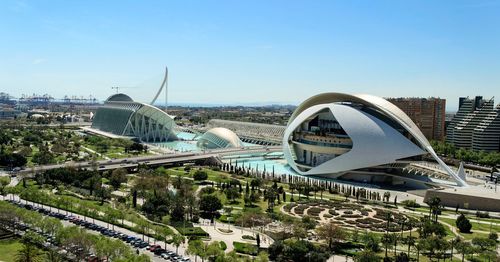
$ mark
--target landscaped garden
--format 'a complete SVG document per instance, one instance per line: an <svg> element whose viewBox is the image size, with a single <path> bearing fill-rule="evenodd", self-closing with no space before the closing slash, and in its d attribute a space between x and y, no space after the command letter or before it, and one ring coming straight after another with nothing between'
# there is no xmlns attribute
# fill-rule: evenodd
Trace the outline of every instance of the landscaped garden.
<svg viewBox="0 0 500 262"><path fill-rule="evenodd" d="M282 209L288 214L297 217L309 216L319 222L331 222L343 227L351 229L357 228L360 229L368 229L375 232L384 232L387 230L391 232L405 231L408 230L407 224L416 221L416 219L403 214L396 210L390 210L377 207L373 207L373 205L355 203L348 201L333 200L329 201L323 200L305 200L299 202L286 204Z"/></svg>

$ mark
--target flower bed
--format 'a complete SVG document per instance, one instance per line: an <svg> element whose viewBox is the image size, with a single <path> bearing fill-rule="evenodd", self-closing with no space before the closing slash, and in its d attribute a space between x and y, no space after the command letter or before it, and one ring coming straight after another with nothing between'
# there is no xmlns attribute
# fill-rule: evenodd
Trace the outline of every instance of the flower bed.
<svg viewBox="0 0 500 262"><path fill-rule="evenodd" d="M304 210L309 207L307 205L303 205L302 204L298 205L298 206L294 208L294 213L298 215L302 215L304 214Z"/></svg>
<svg viewBox="0 0 500 262"><path fill-rule="evenodd" d="M346 218L361 218L364 216L357 214L344 214L342 215L341 216L341 217Z"/></svg>
<svg viewBox="0 0 500 262"><path fill-rule="evenodd" d="M333 209L331 209L327 212L331 215L333 216L337 216L340 214L338 213Z"/></svg>
<svg viewBox="0 0 500 262"><path fill-rule="evenodd" d="M319 216L319 212L320 214L324 209L316 207L313 207L307 210L307 214L314 217L318 217Z"/></svg>
<svg viewBox="0 0 500 262"><path fill-rule="evenodd" d="M293 203L291 203L286 205L282 208L287 212L290 212L293 207L297 206L297 204Z"/></svg>
<svg viewBox="0 0 500 262"><path fill-rule="evenodd" d="M256 240L256 238L250 235L244 235L243 234L242 239L249 240Z"/></svg>

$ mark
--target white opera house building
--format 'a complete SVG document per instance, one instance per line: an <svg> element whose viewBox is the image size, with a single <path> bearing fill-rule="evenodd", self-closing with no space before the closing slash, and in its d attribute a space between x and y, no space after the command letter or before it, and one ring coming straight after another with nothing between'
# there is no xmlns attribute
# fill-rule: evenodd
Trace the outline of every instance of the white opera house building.
<svg viewBox="0 0 500 262"><path fill-rule="evenodd" d="M431 156L448 177L449 182L461 187L468 186L464 178L459 176L452 170L436 155L429 142L411 119L396 106L382 98L365 94L353 95L338 93L325 93L311 97L299 105L290 118L283 139L283 148L285 157L290 167L300 175L326 177L376 184L381 183L396 185L404 184L423 185L431 185L439 183L424 176L414 175L403 170L411 163L421 161L423 156Z"/></svg>

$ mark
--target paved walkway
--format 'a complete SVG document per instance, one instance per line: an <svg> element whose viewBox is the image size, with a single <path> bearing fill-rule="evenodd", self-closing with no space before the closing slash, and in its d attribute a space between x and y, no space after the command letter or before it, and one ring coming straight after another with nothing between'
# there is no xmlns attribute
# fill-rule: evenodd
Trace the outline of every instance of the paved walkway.
<svg viewBox="0 0 500 262"><path fill-rule="evenodd" d="M257 233L259 234L261 239L260 246L264 248L268 248L274 241L274 240L265 234L260 232L255 231L247 228L243 228L230 224L218 222L211 224L209 220L201 219L199 224L195 224L195 226L199 226L209 234L211 238L211 241L222 241L226 243L227 247L226 252L230 252L234 249L233 242L242 242L256 245L256 240L247 240L242 238L243 235L249 235L255 237ZM230 233L224 233L218 229L228 229L233 231Z"/></svg>
<svg viewBox="0 0 500 262"><path fill-rule="evenodd" d="M104 159L109 160L110 160L110 158L97 152L96 151L84 146L81 146L83 149L89 152L97 155L104 158Z"/></svg>

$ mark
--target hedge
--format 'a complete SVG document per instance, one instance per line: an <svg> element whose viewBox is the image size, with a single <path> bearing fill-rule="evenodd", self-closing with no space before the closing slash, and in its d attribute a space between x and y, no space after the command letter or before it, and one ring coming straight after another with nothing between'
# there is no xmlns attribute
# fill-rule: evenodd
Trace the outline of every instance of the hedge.
<svg viewBox="0 0 500 262"><path fill-rule="evenodd" d="M250 255L254 256L258 255L258 249L256 245L249 244L245 243L237 242L233 242L234 250L238 253Z"/></svg>

